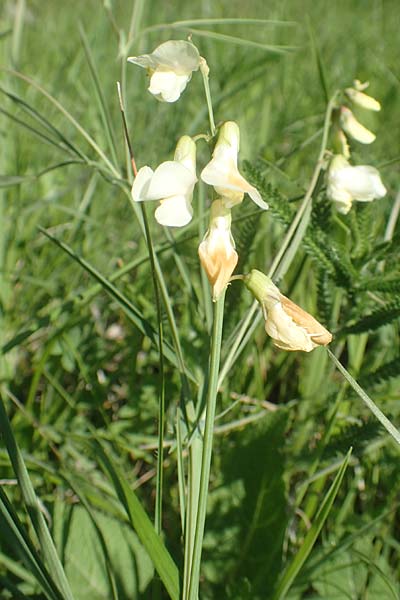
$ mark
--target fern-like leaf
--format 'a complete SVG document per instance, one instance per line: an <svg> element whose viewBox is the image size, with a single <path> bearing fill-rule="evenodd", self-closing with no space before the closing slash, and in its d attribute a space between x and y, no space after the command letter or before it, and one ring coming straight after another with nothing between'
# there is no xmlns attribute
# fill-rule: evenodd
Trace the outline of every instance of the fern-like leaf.
<svg viewBox="0 0 400 600"><path fill-rule="evenodd" d="M324 450L324 460L341 454L347 450L351 446L353 448L356 455L375 439L381 437L381 427L377 421L371 419L361 424L347 424L341 428L339 432L332 437Z"/></svg>
<svg viewBox="0 0 400 600"><path fill-rule="evenodd" d="M317 276L317 302L318 314L322 322L329 324L331 320L333 307L333 284L332 279L324 269L320 269Z"/></svg>
<svg viewBox="0 0 400 600"><path fill-rule="evenodd" d="M337 285L346 289L351 290L354 286L357 276L357 272L347 257L345 250L337 243L333 242L332 237L326 233L322 227L318 225L318 221L323 220L323 215L327 213L320 206L316 211L312 225L308 230L303 239L303 247L306 253L312 257L322 269L324 269L330 273ZM287 199L282 196L279 192L266 183L257 166L251 165L245 162L245 172L248 177L261 193L265 201L269 202L271 214L283 225L289 226L292 221L295 214Z"/></svg>
<svg viewBox="0 0 400 600"><path fill-rule="evenodd" d="M362 387L369 387L374 386L387 381L393 378L400 377L400 356L382 365L373 371L360 376L359 382Z"/></svg>
<svg viewBox="0 0 400 600"><path fill-rule="evenodd" d="M389 276L385 275L368 278L360 282L358 289L361 291L378 291L388 293L396 293L400 292L400 274L391 273Z"/></svg>
<svg viewBox="0 0 400 600"><path fill-rule="evenodd" d="M362 317L359 320L352 324L347 325L338 332L339 335L358 334L367 332L371 332L383 326L392 322L400 317L400 301L394 301L389 303L384 307L379 308L369 314Z"/></svg>

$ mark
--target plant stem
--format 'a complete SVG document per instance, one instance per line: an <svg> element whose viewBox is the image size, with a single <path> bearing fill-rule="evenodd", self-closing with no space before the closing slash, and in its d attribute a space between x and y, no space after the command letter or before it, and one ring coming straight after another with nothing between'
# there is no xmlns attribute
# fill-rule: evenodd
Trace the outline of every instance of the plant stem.
<svg viewBox="0 0 400 600"><path fill-rule="evenodd" d="M155 254L144 204L142 202L141 206L151 267L158 325L159 351L159 365L160 373L159 396L158 431L158 443L157 466L155 517L155 528L157 533L161 535L162 523L162 505L163 483L163 460L165 417L165 388L164 365L163 342L162 310L158 284L155 266Z"/></svg>
<svg viewBox="0 0 400 600"><path fill-rule="evenodd" d="M399 445L400 443L400 432L396 428L367 394L345 368L331 351L327 347L326 350L330 358L337 368L342 374L350 385L386 430Z"/></svg>
<svg viewBox="0 0 400 600"><path fill-rule="evenodd" d="M194 547L200 488L201 467L203 448L203 439L198 426L190 443L188 462L187 493L187 506L184 535L185 541L185 553L183 583L183 597L187 598L189 593L190 577L192 569L193 551Z"/></svg>
<svg viewBox="0 0 400 600"><path fill-rule="evenodd" d="M145 237L148 249L153 284L158 326L159 358L160 380L159 393L158 434L157 473L156 484L155 523L155 529L158 534L161 534L162 526L162 505L163 483L163 463L164 441L165 415L165 384L164 363L163 340L162 309L161 305L157 267L157 259L153 244L145 207L143 203L141 205L141 212ZM117 81L117 88L124 131L126 141L128 148L133 173L136 178L137 175L137 169L129 134L126 118L120 83Z"/></svg>
<svg viewBox="0 0 400 600"><path fill-rule="evenodd" d="M323 167L325 153L327 145L332 113L335 106L336 99L338 92L335 92L328 104L325 116L322 138L320 150L316 165L308 188L301 204L286 234L278 253L275 258L268 274L271 279L276 272L281 261L310 202L321 171Z"/></svg>
<svg viewBox="0 0 400 600"><path fill-rule="evenodd" d="M205 92L206 98L209 117L211 136L214 137L216 130L214 118L213 111L211 96L209 82L209 68L204 58L200 59L203 61L200 66L200 70L202 75Z"/></svg>
<svg viewBox="0 0 400 600"><path fill-rule="evenodd" d="M192 561L192 566L189 578L190 582L189 586L188 595L184 595L185 600L197 600L199 583L201 556L205 525L208 491L213 439L213 434L216 404L218 388L218 377L220 361L223 320L224 303L225 293L223 293L214 305L213 316L213 325L211 341L211 351L209 369L208 387L206 403L205 421L205 425L203 437L203 443L199 494Z"/></svg>

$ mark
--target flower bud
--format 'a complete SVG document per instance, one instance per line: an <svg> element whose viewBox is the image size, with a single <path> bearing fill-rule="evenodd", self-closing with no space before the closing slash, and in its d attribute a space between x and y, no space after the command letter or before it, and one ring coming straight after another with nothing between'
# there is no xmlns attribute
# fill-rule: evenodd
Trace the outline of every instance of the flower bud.
<svg viewBox="0 0 400 600"><path fill-rule="evenodd" d="M353 87L347 88L345 89L345 93L352 102L357 105L368 110L377 111L381 111L381 106L379 102L374 98L364 93L364 90L369 87L369 82L362 83L358 80L354 80Z"/></svg>
<svg viewBox="0 0 400 600"><path fill-rule="evenodd" d="M226 287L238 261L238 256L235 250L234 241L231 234L231 211L226 206L222 199L217 199L212 203L210 211L210 221L209 228L203 240L199 245L198 252L201 264L206 273L212 288L212 293L213 301L216 301Z"/></svg>
<svg viewBox="0 0 400 600"><path fill-rule="evenodd" d="M333 149L336 154L344 156L344 158L349 159L350 157L350 150L348 142L346 137L343 131L339 127L335 127L335 132L333 136Z"/></svg>
<svg viewBox="0 0 400 600"><path fill-rule="evenodd" d="M355 104L365 109L373 111L380 111L381 107L380 103L372 97L364 93L353 88L346 88L345 92L349 99Z"/></svg>
<svg viewBox="0 0 400 600"><path fill-rule="evenodd" d="M369 144L373 142L376 138L375 134L374 134L360 123L349 108L342 106L341 109L340 120L340 124L345 133L354 139L364 144Z"/></svg>
<svg viewBox="0 0 400 600"><path fill-rule="evenodd" d="M245 278L244 282L247 287L261 304L265 320L265 331L272 338L273 342L278 348L290 351L302 351L309 352L320 345L328 345L332 339L331 333L309 314L282 294L269 277L257 270L253 270Z"/></svg>
<svg viewBox="0 0 400 600"><path fill-rule="evenodd" d="M226 206L230 208L242 202L245 193L248 193L252 200L261 208L265 210L268 209L268 205L263 201L260 194L256 188L247 182L245 178L240 174L237 166L240 138L239 126L235 122L229 121L224 123L220 129L218 139L212 156L212 160L206 165L201 174L201 179L206 183L213 186L218 194L223 198Z"/></svg>

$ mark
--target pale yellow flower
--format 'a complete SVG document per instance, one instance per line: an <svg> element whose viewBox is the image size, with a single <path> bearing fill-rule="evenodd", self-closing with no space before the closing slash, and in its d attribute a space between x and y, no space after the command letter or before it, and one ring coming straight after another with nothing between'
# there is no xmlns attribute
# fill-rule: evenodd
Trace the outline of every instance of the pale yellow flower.
<svg viewBox="0 0 400 600"><path fill-rule="evenodd" d="M365 109L373 111L380 111L381 107L380 103L374 98L364 93L363 89L364 90L369 86L369 82L362 83L358 80L353 81L353 87L346 88L345 92L349 99L355 104Z"/></svg>
<svg viewBox="0 0 400 600"><path fill-rule="evenodd" d="M268 209L268 205L263 201L260 194L257 189L253 186L240 174L237 166L240 138L239 126L235 122L229 121L224 123L220 129L218 139L211 160L202 171L201 178L204 182L214 187L218 195L222 197L227 207L230 208L242 202L245 193L248 193L251 199L261 208L265 210Z"/></svg>
<svg viewBox="0 0 400 600"><path fill-rule="evenodd" d="M328 171L327 178L327 197L334 202L337 210L343 214L347 214L351 208L353 201L367 202L384 197L387 191L381 179L379 172L376 168L366 165L352 166L342 155L337 155L332 158Z"/></svg>
<svg viewBox="0 0 400 600"><path fill-rule="evenodd" d="M257 270L253 270L245 278L245 284L260 303L264 314L266 333L272 338L274 345L281 349L291 351L302 351L309 352L318 346L330 344L332 337L331 333L326 329L312 316L282 294L269 277Z"/></svg>
<svg viewBox="0 0 400 600"><path fill-rule="evenodd" d="M128 61L147 69L150 76L150 80L149 91L159 100L171 103L177 101L189 82L193 72L198 70L201 58L197 49L192 43L181 40L170 40L158 46L151 54L147 54L136 57L128 57Z"/></svg>
<svg viewBox="0 0 400 600"><path fill-rule="evenodd" d="M198 250L199 256L202 266L206 273L212 288L212 293L213 301L216 301L225 288L238 262L238 256L235 250L234 241L231 232L231 211L226 206L224 200L218 199L212 203L210 211L210 221L209 228L203 240L200 244Z"/></svg>
<svg viewBox="0 0 400 600"><path fill-rule="evenodd" d="M350 109L342 105L340 112L340 124L345 133L352 138L361 143L365 144L369 144L373 142L376 138L375 134L362 125L356 118Z"/></svg>
<svg viewBox="0 0 400 600"><path fill-rule="evenodd" d="M173 161L167 161L159 165L154 172L149 166L142 167L138 172L132 187L132 196L134 201L139 202L144 201L159 200L160 204L155 213L155 218L161 225L177 227L181 227L189 223L193 216L192 199L194 186L197 180L196 173L196 145L192 138L183 135L178 142Z"/></svg>

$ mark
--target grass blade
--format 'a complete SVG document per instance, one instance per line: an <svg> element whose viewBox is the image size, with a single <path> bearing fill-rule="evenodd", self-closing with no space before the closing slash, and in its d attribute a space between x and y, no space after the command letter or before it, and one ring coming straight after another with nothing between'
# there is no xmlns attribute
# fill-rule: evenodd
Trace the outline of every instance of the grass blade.
<svg viewBox="0 0 400 600"><path fill-rule="evenodd" d="M3 110L1 111L7 116L13 119L19 124L24 126L43 138L62 149L87 161L88 159L83 152L78 149L66 138L62 132L52 125L52 123L34 108L24 100L15 94L8 91L1 87L0 88L0 92L4 94L10 100L26 113L37 123L46 129L51 134L55 136L59 141L59 143L38 131L12 115Z"/></svg>
<svg viewBox="0 0 400 600"><path fill-rule="evenodd" d="M24 461L13 434L2 399L0 396L0 427L7 450L15 473L18 480L24 501L33 526L37 534L43 554L56 583L65 600L73 600L73 596L61 562L59 558L42 512L32 484Z"/></svg>
<svg viewBox="0 0 400 600"><path fill-rule="evenodd" d="M68 120L81 135L82 135L92 148L104 162L114 177L118 179L120 178L120 174L96 142L89 134L62 104L43 88L32 79L16 71L10 70L9 73L14 76L24 81L38 91L58 109Z"/></svg>
<svg viewBox="0 0 400 600"><path fill-rule="evenodd" d="M102 286L119 304L130 319L141 332L145 335L158 347L158 336L152 325L143 317L138 309L111 283L106 279L91 265L84 259L79 256L68 246L53 236L43 228L39 227L39 230L60 248L64 251L95 278ZM163 348L165 357L175 366L178 366L177 358L172 348L164 340ZM193 381L195 381L194 375L186 370L187 377Z"/></svg>
<svg viewBox="0 0 400 600"><path fill-rule="evenodd" d="M115 137L112 125L111 117L107 105L102 89L98 73L83 26L80 25L79 30L88 65L93 81L101 117L105 131L109 147L114 165L118 165Z"/></svg>
<svg viewBox="0 0 400 600"><path fill-rule="evenodd" d="M212 18L208 19L200 19L176 21L169 23L160 24L148 27L142 30L141 34L153 31L169 28L178 28L192 26L196 27L206 25L253 25L294 26L298 24L294 21L274 20L250 18Z"/></svg>
<svg viewBox="0 0 400 600"><path fill-rule="evenodd" d="M297 47L293 46L279 45L270 45L243 38L206 30L201 30L193 28L184 28L187 32L193 35L204 37L227 43L258 49L277 54L284 54L291 51L297 50Z"/></svg>
<svg viewBox="0 0 400 600"><path fill-rule="evenodd" d="M152 523L143 507L127 481L117 467L105 453L100 443L98 441L95 448L97 458L98 458L104 471L108 474L112 481L118 497L123 505L131 523L134 529L153 562L156 569L170 596L174 600L179 600L179 574L178 569L171 556L156 532Z"/></svg>
<svg viewBox="0 0 400 600"><path fill-rule="evenodd" d="M314 30L312 27L310 19L308 19L308 30L311 42L311 46L316 60L318 72L319 77L324 96L325 103L329 103L329 94L325 70L321 54L315 35Z"/></svg>
<svg viewBox="0 0 400 600"><path fill-rule="evenodd" d="M9 546L13 548L31 574L32 574L42 589L46 597L50 600L61 600L63 597L59 592L37 553L31 541L27 535L3 489L0 486L0 527L1 537L4 542L8 542Z"/></svg>
<svg viewBox="0 0 400 600"><path fill-rule="evenodd" d="M396 429L388 418L384 414L350 374L331 351L327 348L328 355L337 368L342 374L356 393L363 401L381 424L397 443L400 444L400 432Z"/></svg>
<svg viewBox="0 0 400 600"><path fill-rule="evenodd" d="M51 165L46 168L40 172L29 175L23 176L6 176L0 175L0 188L11 187L17 185L28 183L38 179L46 174L50 172L66 166L78 164L86 164L81 160L69 160L63 162Z"/></svg>
<svg viewBox="0 0 400 600"><path fill-rule="evenodd" d="M328 516L339 489L351 455L351 448L347 454L331 486L326 495L311 527L308 532L301 547L292 561L285 570L276 590L273 596L273 600L280 600L286 598L287 593L310 553Z"/></svg>

